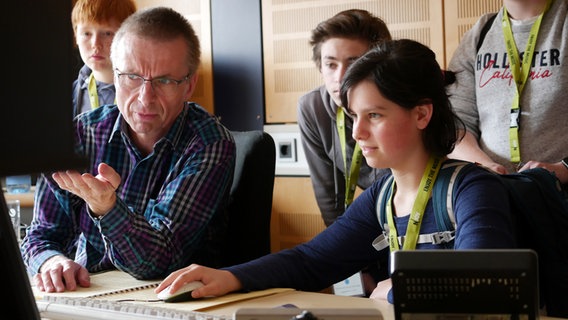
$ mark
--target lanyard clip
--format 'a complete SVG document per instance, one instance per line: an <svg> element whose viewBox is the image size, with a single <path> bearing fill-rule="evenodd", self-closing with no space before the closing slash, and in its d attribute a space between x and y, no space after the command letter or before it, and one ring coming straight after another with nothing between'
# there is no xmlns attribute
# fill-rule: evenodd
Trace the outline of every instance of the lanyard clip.
<svg viewBox="0 0 568 320"><path fill-rule="evenodd" d="M516 108L518 109L511 109L510 118L510 128L518 128L519 126L519 122L520 108Z"/></svg>

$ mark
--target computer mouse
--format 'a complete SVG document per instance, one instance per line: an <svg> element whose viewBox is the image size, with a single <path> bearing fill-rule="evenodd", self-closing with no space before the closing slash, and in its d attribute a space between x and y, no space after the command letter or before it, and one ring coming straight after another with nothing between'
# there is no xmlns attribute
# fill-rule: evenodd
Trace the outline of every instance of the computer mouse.
<svg viewBox="0 0 568 320"><path fill-rule="evenodd" d="M158 293L157 298L166 302L180 302L193 300L195 299L191 296L191 292L195 289L202 287L204 284L200 281L189 282L184 284L181 288L174 292L170 292L170 285L163 290Z"/></svg>

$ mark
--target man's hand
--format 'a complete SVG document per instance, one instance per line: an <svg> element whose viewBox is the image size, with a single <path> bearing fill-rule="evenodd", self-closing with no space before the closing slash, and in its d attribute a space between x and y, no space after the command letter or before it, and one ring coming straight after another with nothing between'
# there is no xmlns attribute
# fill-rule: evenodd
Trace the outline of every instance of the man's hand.
<svg viewBox="0 0 568 320"><path fill-rule="evenodd" d="M104 163L98 165L98 175L94 176L88 173L79 174L81 173L72 170L56 172L52 176L62 190L66 190L82 198L88 205L92 213L96 216L102 216L109 212L114 206L116 202L116 190L119 186L121 181L120 175L111 167Z"/></svg>
<svg viewBox="0 0 568 320"><path fill-rule="evenodd" d="M61 255L51 257L45 262L40 269L40 272L33 276L34 285L41 291L46 292L54 292L75 291L78 285L82 287L90 287L90 275L86 268L78 264L72 260Z"/></svg>
<svg viewBox="0 0 568 320"><path fill-rule="evenodd" d="M518 171L521 171L538 167L546 169L551 172L553 172L563 185L568 183L568 168L565 167L562 162L552 163L548 163L536 161L529 161L521 167Z"/></svg>
<svg viewBox="0 0 568 320"><path fill-rule="evenodd" d="M481 165L499 174L505 174L509 173L506 168L502 165L494 162L483 164L482 162Z"/></svg>
<svg viewBox="0 0 568 320"><path fill-rule="evenodd" d="M483 166L497 173L502 174L506 174L507 170L504 166L499 164L495 162L481 149L477 140L471 132L465 132L463 139L458 143L456 145L453 152L447 156L453 159L460 159L481 164Z"/></svg>
<svg viewBox="0 0 568 320"><path fill-rule="evenodd" d="M382 300L387 300L388 294L392 287L392 281L390 278L379 282L374 290L370 296L371 299Z"/></svg>

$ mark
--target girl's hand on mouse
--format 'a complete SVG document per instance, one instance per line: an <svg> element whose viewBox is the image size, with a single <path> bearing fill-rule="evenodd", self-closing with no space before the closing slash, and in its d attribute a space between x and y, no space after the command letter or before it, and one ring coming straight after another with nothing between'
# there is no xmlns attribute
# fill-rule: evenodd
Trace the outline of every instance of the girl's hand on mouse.
<svg viewBox="0 0 568 320"><path fill-rule="evenodd" d="M156 294L171 285L171 291L174 292L183 286L184 283L195 281L200 281L205 285L192 291L192 298L201 298L207 296L221 296L231 292L240 290L242 286L239 280L231 273L229 271L210 268L195 264L178 270L172 273L161 282L155 290Z"/></svg>

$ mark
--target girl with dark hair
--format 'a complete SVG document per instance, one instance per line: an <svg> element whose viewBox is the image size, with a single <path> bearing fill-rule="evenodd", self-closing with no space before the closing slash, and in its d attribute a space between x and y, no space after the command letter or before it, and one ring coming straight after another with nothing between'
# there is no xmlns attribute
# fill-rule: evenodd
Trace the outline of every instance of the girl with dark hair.
<svg viewBox="0 0 568 320"><path fill-rule="evenodd" d="M185 283L200 280L205 286L193 291L192 297L216 296L239 290L258 290L273 287L290 287L307 291L319 291L384 257L394 250L508 248L515 248L509 209L506 191L495 175L482 168L475 167L456 183L454 209L457 226L456 232L444 242L438 243L428 236L438 231L430 195L438 173L454 161L447 158L458 139L456 124L460 124L452 110L444 88L454 78L441 70L432 51L420 43L409 40L387 41L371 50L351 65L345 75L341 90L342 102L353 119L353 137L360 145L367 162L373 167L390 168L392 173L381 178L356 199L334 223L310 241L291 249L274 253L246 263L217 270L197 265L192 265L174 272L161 283L155 291L169 290L174 292ZM383 279L369 297L377 299L387 299L391 290L391 279ZM391 189L391 196L384 207L378 205L380 191ZM378 215L384 213L387 218L385 224L379 223Z"/></svg>

